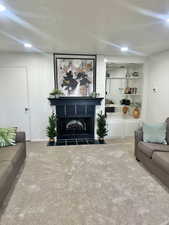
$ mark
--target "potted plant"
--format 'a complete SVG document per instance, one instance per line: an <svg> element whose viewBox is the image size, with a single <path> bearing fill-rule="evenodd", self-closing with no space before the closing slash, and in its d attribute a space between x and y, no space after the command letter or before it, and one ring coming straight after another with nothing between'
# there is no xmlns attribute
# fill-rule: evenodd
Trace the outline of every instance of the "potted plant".
<svg viewBox="0 0 169 225"><path fill-rule="evenodd" d="M97 122L97 134L99 138L99 143L102 144L104 143L104 138L107 134L108 131L106 127L106 120L105 115L102 114L102 110L101 113L96 114L98 115Z"/></svg>
<svg viewBox="0 0 169 225"><path fill-rule="evenodd" d="M101 94L94 92L93 91L90 95L90 97L95 98L96 98Z"/></svg>
<svg viewBox="0 0 169 225"><path fill-rule="evenodd" d="M55 89L54 88L52 92L50 92L50 97L53 98L57 98L64 95L62 91L56 88Z"/></svg>
<svg viewBox="0 0 169 225"><path fill-rule="evenodd" d="M49 125L47 127L47 135L49 138L49 145L54 145L55 141L55 138L57 134L56 129L56 118L55 113L52 113L51 117L50 115L49 118Z"/></svg>

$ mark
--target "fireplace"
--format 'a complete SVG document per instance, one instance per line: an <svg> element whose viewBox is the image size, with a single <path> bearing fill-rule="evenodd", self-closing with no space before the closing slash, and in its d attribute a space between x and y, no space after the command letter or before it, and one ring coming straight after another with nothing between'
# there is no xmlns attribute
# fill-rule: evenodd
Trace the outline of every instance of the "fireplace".
<svg viewBox="0 0 169 225"><path fill-rule="evenodd" d="M82 142L82 140L88 141L93 139L94 141L95 119L95 109L96 105L100 105L101 103L102 98L80 97L62 97L58 98L53 98L55 99L50 98L49 100L51 104L56 106L56 110L57 120L56 122L57 126L57 139L58 143L67 143L68 141L77 143Z"/></svg>
<svg viewBox="0 0 169 225"><path fill-rule="evenodd" d="M88 118L80 117L72 117L68 118L59 118L57 124L58 135L58 139L72 139L89 138L94 138L94 117L86 117Z"/></svg>

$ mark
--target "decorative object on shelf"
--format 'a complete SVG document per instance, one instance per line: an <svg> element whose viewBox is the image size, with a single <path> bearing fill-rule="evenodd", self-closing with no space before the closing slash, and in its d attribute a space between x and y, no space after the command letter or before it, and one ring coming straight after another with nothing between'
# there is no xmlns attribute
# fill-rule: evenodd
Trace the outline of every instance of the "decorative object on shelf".
<svg viewBox="0 0 169 225"><path fill-rule="evenodd" d="M131 77L130 73L127 72L126 74L126 78L130 78Z"/></svg>
<svg viewBox="0 0 169 225"><path fill-rule="evenodd" d="M124 94L137 94L137 88L133 87L135 88L131 88L127 87L126 89L125 87Z"/></svg>
<svg viewBox="0 0 169 225"><path fill-rule="evenodd" d="M54 89L51 93L50 91L50 98L59 98L59 97L64 95L62 91L58 89Z"/></svg>
<svg viewBox="0 0 169 225"><path fill-rule="evenodd" d="M126 87L124 91L124 94L131 94L131 91L129 87Z"/></svg>
<svg viewBox="0 0 169 225"><path fill-rule="evenodd" d="M136 119L140 117L140 109L137 107L135 107L132 113L133 117Z"/></svg>
<svg viewBox="0 0 169 225"><path fill-rule="evenodd" d="M131 105L134 106L134 108L132 112L133 117L137 119L138 118L140 117L140 113L141 103L140 102L136 102Z"/></svg>
<svg viewBox="0 0 169 225"><path fill-rule="evenodd" d="M107 106L105 108L105 116L107 119L107 113L114 113L115 111L115 107L109 106L114 104L114 103L112 100L108 99L107 99L106 98L105 103Z"/></svg>
<svg viewBox="0 0 169 225"><path fill-rule="evenodd" d="M133 72L132 75L134 77L139 77L139 72Z"/></svg>
<svg viewBox="0 0 169 225"><path fill-rule="evenodd" d="M95 92L96 88L96 55L92 55L64 54L54 54L54 60L55 82L55 87L59 88L64 94L66 96L90 96L92 92Z"/></svg>
<svg viewBox="0 0 169 225"><path fill-rule="evenodd" d="M90 95L90 97L95 98L100 96L100 94L95 92L92 92Z"/></svg>
<svg viewBox="0 0 169 225"><path fill-rule="evenodd" d="M128 99L123 99L120 101L121 105L130 105L131 103L132 102Z"/></svg>
<svg viewBox="0 0 169 225"><path fill-rule="evenodd" d="M129 107L128 106L124 106L122 109L123 113L126 114L127 114L127 113L129 109Z"/></svg>
<svg viewBox="0 0 169 225"><path fill-rule="evenodd" d="M114 104L114 102L112 100L108 99L106 99L105 102L105 104Z"/></svg>
<svg viewBox="0 0 169 225"><path fill-rule="evenodd" d="M54 112L53 112L51 116L49 116L49 125L47 127L47 135L49 138L49 145L54 145L55 141L55 137L57 136L56 125L56 116Z"/></svg>
<svg viewBox="0 0 169 225"><path fill-rule="evenodd" d="M107 119L107 113L114 113L115 111L115 107L107 106L105 108L105 116Z"/></svg>
<svg viewBox="0 0 169 225"><path fill-rule="evenodd" d="M97 134L99 138L99 143L102 144L104 143L104 137L107 135L108 131L106 127L106 119L104 114L102 114L102 110L100 114L99 112L97 115L98 116L97 121Z"/></svg>

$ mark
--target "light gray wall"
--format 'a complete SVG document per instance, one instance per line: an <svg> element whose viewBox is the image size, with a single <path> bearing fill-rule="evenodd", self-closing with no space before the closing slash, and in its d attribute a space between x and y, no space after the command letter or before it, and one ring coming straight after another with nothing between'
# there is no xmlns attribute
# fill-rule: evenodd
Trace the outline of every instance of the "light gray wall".
<svg viewBox="0 0 169 225"><path fill-rule="evenodd" d="M165 120L169 115L169 99L168 101L169 95L169 51L165 51L165 52L151 56L148 61L148 76L147 83L148 83L146 92L147 98L146 119L147 121L152 122L161 122ZM155 87L156 91L152 91Z"/></svg>

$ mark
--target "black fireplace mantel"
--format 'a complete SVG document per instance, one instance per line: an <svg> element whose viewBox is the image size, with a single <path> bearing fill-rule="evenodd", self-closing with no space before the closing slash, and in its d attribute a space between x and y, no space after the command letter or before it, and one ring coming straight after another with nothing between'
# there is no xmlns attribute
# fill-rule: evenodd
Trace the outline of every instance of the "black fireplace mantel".
<svg viewBox="0 0 169 225"><path fill-rule="evenodd" d="M58 98L48 98L49 101L52 106L55 106L57 119L56 124L57 122L57 130L58 134L57 136L57 140L75 140L83 138L88 139L94 139L95 117L95 111L96 105L101 105L101 102L103 98L81 97L60 97ZM81 125L82 129L79 127ZM68 125L71 124L70 126Z"/></svg>
<svg viewBox="0 0 169 225"><path fill-rule="evenodd" d="M77 103L84 104L97 105L101 105L101 100L102 102L103 98L99 98L85 97L60 97L58 98L48 98L48 101L49 99L51 105L55 105L56 107L56 105L65 104L79 104Z"/></svg>
<svg viewBox="0 0 169 225"><path fill-rule="evenodd" d="M57 117L65 117L63 118L70 117L88 117L95 116L95 109L96 105L101 105L101 102L103 98L82 97L60 97L58 98L51 98L47 99L49 100L51 105L56 107L56 113Z"/></svg>

